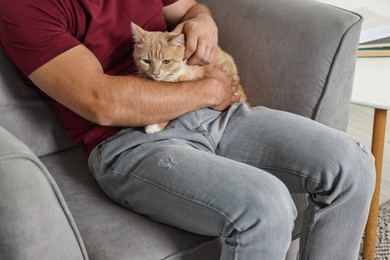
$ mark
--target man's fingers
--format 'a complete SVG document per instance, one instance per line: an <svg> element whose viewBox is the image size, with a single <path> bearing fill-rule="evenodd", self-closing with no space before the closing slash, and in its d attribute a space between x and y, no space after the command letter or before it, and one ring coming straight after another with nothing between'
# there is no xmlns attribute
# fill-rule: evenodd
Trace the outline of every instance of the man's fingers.
<svg viewBox="0 0 390 260"><path fill-rule="evenodd" d="M203 59L204 63L210 64L212 61L213 53L211 48L207 47L205 51Z"/></svg>
<svg viewBox="0 0 390 260"><path fill-rule="evenodd" d="M198 42L198 45L196 51L192 53L192 55L188 60L188 64L193 65L207 65L211 63L212 63L215 53L215 52L212 47L208 46L201 42Z"/></svg>
<svg viewBox="0 0 390 260"><path fill-rule="evenodd" d="M193 56L197 49L197 38L190 38L192 39L187 39L186 44L184 59L189 59Z"/></svg>
<svg viewBox="0 0 390 260"><path fill-rule="evenodd" d="M197 46L196 51L194 51L192 55L188 61L188 64L192 65L196 65L202 63L200 62L204 61L204 58L206 50L206 46L202 42L198 42Z"/></svg>
<svg viewBox="0 0 390 260"><path fill-rule="evenodd" d="M178 24L172 32L175 33L179 33L177 34L183 33L184 25L184 23L179 23L181 24Z"/></svg>

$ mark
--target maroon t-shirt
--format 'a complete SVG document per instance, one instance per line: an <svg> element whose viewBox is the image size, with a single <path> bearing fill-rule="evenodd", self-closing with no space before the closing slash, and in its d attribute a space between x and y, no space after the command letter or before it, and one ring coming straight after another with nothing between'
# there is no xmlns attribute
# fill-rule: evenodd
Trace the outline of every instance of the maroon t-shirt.
<svg viewBox="0 0 390 260"><path fill-rule="evenodd" d="M133 46L130 27L132 21L147 30L166 30L166 24L162 10L163 6L171 4L178 0L17 0L1 0L0 7L0 43L2 48L18 68L26 84L37 89L27 76L39 67L65 51L80 44L85 45L99 60L105 73L111 75L130 75L136 72L132 55L133 51ZM96 145L105 139L113 135L122 129L118 127L103 127L86 120L47 96L40 92L49 101L58 117L62 122L73 140L84 147L87 156Z"/></svg>

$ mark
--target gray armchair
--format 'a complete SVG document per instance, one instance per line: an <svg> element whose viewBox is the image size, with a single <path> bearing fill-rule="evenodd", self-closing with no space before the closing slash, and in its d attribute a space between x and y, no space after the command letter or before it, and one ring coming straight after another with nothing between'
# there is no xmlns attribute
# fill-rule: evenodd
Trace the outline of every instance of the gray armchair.
<svg viewBox="0 0 390 260"><path fill-rule="evenodd" d="M95 182L89 170L81 149L69 141L62 127L49 108L36 94L25 87L7 57L1 51L0 56L0 259L62 259L66 260L75 259L137 259L192 259L196 260L219 259L220 250L218 238L196 235L148 220L117 205L108 199ZM362 18L350 12L309 0L247 0L243 1L229 0L221 1L203 0L211 9L219 26L220 45L235 58L242 80L252 104L266 106L299 114L338 129L345 130L347 122L356 52ZM300 213L304 209L306 201L304 195L293 195ZM298 217L293 239L298 237L302 218ZM296 242L287 258L296 259Z"/></svg>

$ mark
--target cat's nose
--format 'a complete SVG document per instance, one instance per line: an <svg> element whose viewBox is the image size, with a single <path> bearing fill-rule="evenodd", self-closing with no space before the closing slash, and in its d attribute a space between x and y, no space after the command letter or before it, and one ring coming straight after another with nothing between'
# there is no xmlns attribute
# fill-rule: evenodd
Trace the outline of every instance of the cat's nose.
<svg viewBox="0 0 390 260"><path fill-rule="evenodd" d="M155 76L159 76L160 74L160 72L158 71L154 71L151 73Z"/></svg>

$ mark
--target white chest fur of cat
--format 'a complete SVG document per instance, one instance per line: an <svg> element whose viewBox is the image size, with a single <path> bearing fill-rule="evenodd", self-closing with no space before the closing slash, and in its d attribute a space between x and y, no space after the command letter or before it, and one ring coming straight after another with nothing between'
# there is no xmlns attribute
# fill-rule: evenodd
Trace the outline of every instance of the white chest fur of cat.
<svg viewBox="0 0 390 260"><path fill-rule="evenodd" d="M239 86L237 93L240 97L240 101L249 105L242 87L239 83L239 79L237 69L232 57L219 48L211 64L205 66L193 65L188 65L184 59L185 43L185 38L183 34L179 34L167 32L156 32L146 31L133 23L131 24L134 43L134 57L135 63L139 71L139 75L154 80L172 82L195 80L205 77L210 69L214 66L220 67L225 73L233 78L235 84ZM167 126L169 122L166 122L145 126L145 133L153 133L161 131Z"/></svg>

